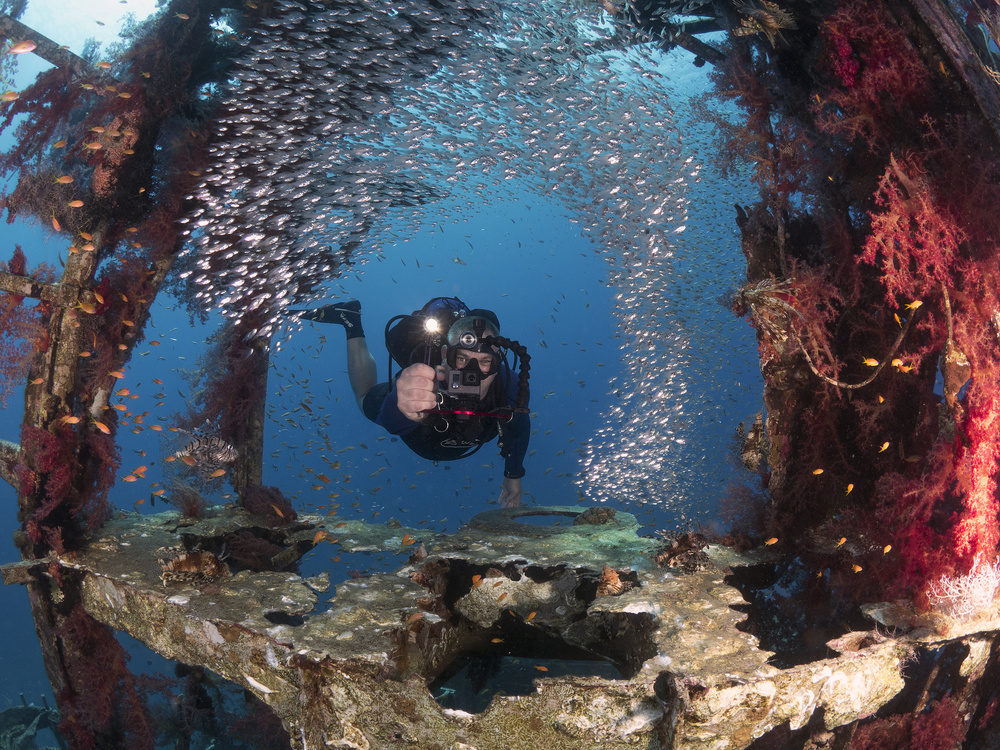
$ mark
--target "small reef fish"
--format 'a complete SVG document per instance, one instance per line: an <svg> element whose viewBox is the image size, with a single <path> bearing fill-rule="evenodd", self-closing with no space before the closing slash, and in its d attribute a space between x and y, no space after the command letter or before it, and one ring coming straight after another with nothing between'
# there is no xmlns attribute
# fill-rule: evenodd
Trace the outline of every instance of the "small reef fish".
<svg viewBox="0 0 1000 750"><path fill-rule="evenodd" d="M8 54L22 54L30 52L36 49L37 45L34 41L28 40L24 40L11 45L11 47L7 50Z"/></svg>

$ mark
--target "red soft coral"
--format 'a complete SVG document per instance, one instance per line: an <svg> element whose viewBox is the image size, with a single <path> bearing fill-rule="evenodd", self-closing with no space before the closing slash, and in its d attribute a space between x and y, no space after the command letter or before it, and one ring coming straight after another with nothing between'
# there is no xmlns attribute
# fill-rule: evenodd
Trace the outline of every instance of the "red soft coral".
<svg viewBox="0 0 1000 750"><path fill-rule="evenodd" d="M297 514L291 503L277 487L258 485L250 485L245 491L242 499L247 512L264 517L270 526L278 526L290 524L297 519Z"/></svg>
<svg viewBox="0 0 1000 750"><path fill-rule="evenodd" d="M880 267L886 302L894 307L900 300L918 300L939 292L943 284L952 287L954 269L966 236L961 224L935 196L929 182L927 173L915 159L898 159L892 158L881 179L875 199L880 211L872 214L871 231L865 244L862 261Z"/></svg>
<svg viewBox="0 0 1000 750"><path fill-rule="evenodd" d="M74 748L123 747L141 749L154 747L154 739L144 701L127 666L128 655L108 628L91 617L80 604L76 604L59 628L60 648L68 665L67 682L58 698L62 719L58 727Z"/></svg>
<svg viewBox="0 0 1000 750"><path fill-rule="evenodd" d="M40 306L30 307L23 303L23 297L7 293L0 293L0 408L4 407L15 386L24 381L33 354L42 350L45 339L45 314L48 308ZM0 264L0 271L27 277L28 271L26 258L20 246L16 246L11 262ZM35 273L36 278L50 279L52 274L46 266L40 266Z"/></svg>
<svg viewBox="0 0 1000 750"><path fill-rule="evenodd" d="M847 0L821 27L825 42L826 66L838 85L832 86L820 96L814 110L819 131L846 137L850 143L861 137L872 149L897 132L896 125L907 119L915 111L922 110L931 87L929 74L921 59L897 21L883 4L857 0Z"/></svg>

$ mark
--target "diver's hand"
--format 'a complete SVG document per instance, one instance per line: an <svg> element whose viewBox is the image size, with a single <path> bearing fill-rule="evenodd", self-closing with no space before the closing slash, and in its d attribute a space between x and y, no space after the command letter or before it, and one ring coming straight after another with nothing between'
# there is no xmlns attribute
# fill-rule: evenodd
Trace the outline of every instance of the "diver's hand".
<svg viewBox="0 0 1000 750"><path fill-rule="evenodd" d="M522 483L520 478L509 478L505 477L503 481L502 490L499 499L499 503L503 508L517 507L520 505L522 492Z"/></svg>
<svg viewBox="0 0 1000 750"><path fill-rule="evenodd" d="M400 375L396 383L397 399L397 405L401 413L408 419L418 423L425 416L422 412L436 407L436 373L435 369L426 364L418 363L405 368Z"/></svg>

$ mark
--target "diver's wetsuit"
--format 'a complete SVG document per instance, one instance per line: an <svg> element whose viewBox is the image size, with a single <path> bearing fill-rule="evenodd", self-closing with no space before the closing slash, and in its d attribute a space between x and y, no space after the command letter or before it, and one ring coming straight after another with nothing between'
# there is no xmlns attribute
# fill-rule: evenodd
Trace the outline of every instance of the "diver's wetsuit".
<svg viewBox="0 0 1000 750"><path fill-rule="evenodd" d="M377 384L366 395L363 401L363 411L371 421L383 427L391 434L399 436L409 448L422 457L434 461L459 459L467 455L475 448L493 440L499 433L501 454L505 459L504 477L521 478L525 473L523 463L529 441L530 421L527 413L516 413L510 421L489 417L460 419L452 415L442 422L443 415L430 415L419 423L406 418L398 408L395 381ZM478 403L476 408L483 411L494 411L497 407L515 403L518 395L518 385L505 361L501 362L499 375L492 384L485 400ZM502 394L502 383L508 383L506 398ZM447 429L438 431L446 425Z"/></svg>

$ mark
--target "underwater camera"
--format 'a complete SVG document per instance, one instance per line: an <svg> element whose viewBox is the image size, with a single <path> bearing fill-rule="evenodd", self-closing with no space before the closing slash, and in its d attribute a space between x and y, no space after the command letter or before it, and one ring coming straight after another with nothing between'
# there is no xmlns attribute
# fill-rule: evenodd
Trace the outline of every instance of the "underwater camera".
<svg viewBox="0 0 1000 750"><path fill-rule="evenodd" d="M431 300L419 310L391 318L385 325L385 341L389 356L389 373L391 378L393 360L402 368L421 362L435 368L444 365L445 381L438 381L439 406L444 408L430 409L427 413L511 419L513 413L528 412L530 356L520 343L500 335L500 324L495 312L483 309L471 309L456 297L438 297ZM503 401L507 401L509 370L501 368L501 362L506 363L508 352L514 353L514 367L517 372L517 394L514 404L482 410L481 387L483 379L497 372L503 379L500 386ZM484 373L475 357L464 358L459 350L492 355L490 366ZM442 348L448 354L442 358Z"/></svg>
<svg viewBox="0 0 1000 750"><path fill-rule="evenodd" d="M448 367L445 372L446 377L443 386L443 392L450 396L479 396L483 374L477 360L470 358L463 368Z"/></svg>

